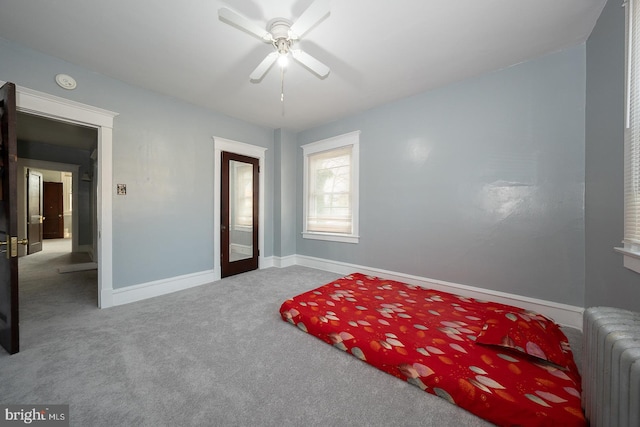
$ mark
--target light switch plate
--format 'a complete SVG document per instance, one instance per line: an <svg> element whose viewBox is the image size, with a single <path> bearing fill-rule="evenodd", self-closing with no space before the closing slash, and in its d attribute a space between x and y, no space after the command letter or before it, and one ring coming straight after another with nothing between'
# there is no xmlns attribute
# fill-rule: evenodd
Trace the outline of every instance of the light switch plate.
<svg viewBox="0 0 640 427"><path fill-rule="evenodd" d="M126 184L117 184L117 195L126 195Z"/></svg>

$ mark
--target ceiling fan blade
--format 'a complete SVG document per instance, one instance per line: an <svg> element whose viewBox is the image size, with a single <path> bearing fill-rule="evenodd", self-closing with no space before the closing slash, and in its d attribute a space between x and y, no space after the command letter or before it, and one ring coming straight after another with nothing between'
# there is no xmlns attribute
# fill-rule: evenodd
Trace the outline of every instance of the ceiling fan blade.
<svg viewBox="0 0 640 427"><path fill-rule="evenodd" d="M298 19L291 27L292 38L298 39L318 23L329 15L330 11L329 6L329 0L315 0L302 14Z"/></svg>
<svg viewBox="0 0 640 427"><path fill-rule="evenodd" d="M261 27L248 19L229 9L225 8L220 8L218 11L219 19L244 31L261 39L266 42L271 42L272 38L270 33L266 29Z"/></svg>
<svg viewBox="0 0 640 427"><path fill-rule="evenodd" d="M330 73L330 68L310 55L301 50L296 49L292 49L291 51L293 58L317 75L322 78L326 77Z"/></svg>
<svg viewBox="0 0 640 427"><path fill-rule="evenodd" d="M266 56L263 60L250 75L250 81L260 81L275 62L279 56L278 52L272 52Z"/></svg>

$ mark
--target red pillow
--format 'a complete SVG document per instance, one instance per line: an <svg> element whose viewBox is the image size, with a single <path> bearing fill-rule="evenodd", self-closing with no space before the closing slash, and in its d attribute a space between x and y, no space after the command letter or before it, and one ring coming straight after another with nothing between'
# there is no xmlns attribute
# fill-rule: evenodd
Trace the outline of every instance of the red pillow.
<svg viewBox="0 0 640 427"><path fill-rule="evenodd" d="M530 311L495 311L492 317L487 319L475 343L502 347L557 366L562 369L572 370L577 369L569 345L568 340L557 324L544 316Z"/></svg>

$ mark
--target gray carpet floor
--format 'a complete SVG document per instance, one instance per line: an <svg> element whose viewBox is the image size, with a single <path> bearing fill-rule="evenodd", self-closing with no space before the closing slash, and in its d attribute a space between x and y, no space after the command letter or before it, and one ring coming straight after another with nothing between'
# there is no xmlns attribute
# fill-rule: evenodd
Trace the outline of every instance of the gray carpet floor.
<svg viewBox="0 0 640 427"><path fill-rule="evenodd" d="M207 285L135 303L102 310L97 308L96 270L58 274L59 266L88 261L81 255L68 253L51 243L51 250L20 259L21 353L11 356L0 350L0 404L69 404L71 426L344 426L485 426L489 424L471 414L372 367L302 332L280 319L278 309L285 299L338 278L336 274L298 266L281 269L271 268L232 277ZM579 339L578 332L569 338Z"/></svg>

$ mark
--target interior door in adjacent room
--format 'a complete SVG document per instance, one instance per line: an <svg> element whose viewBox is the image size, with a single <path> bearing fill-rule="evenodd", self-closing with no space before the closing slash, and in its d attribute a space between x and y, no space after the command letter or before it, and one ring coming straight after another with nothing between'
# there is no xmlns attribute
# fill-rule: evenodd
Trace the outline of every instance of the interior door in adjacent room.
<svg viewBox="0 0 640 427"><path fill-rule="evenodd" d="M2 241L0 259L0 344L10 355L19 352L18 286L17 227L17 146L16 125L17 121L16 104L16 86L11 83L5 83L0 89L0 178L1 182L0 191L0 240Z"/></svg>
<svg viewBox="0 0 640 427"><path fill-rule="evenodd" d="M257 269L259 253L258 241L259 195L259 159L228 152L222 152L221 187L221 276L225 277Z"/></svg>
<svg viewBox="0 0 640 427"><path fill-rule="evenodd" d="M27 250L27 254L31 254L42 250L43 230L43 175L39 172L27 169L27 233L28 242Z"/></svg>
<svg viewBox="0 0 640 427"><path fill-rule="evenodd" d="M44 182L44 210L43 233L43 238L49 239L64 238L64 218L63 195L63 183L59 182Z"/></svg>

